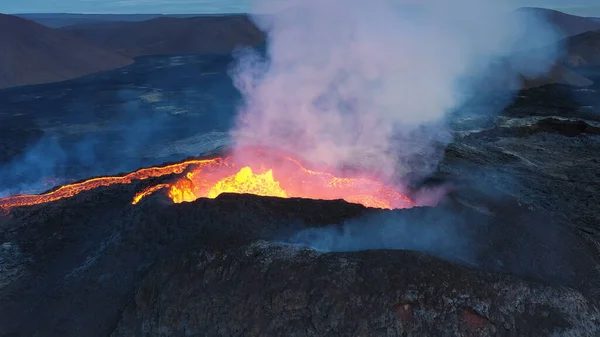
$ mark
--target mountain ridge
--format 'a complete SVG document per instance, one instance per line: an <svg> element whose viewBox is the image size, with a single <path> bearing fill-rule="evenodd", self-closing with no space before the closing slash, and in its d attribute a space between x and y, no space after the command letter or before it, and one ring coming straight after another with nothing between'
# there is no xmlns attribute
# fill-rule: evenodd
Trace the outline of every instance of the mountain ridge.
<svg viewBox="0 0 600 337"><path fill-rule="evenodd" d="M98 72L122 67L133 63L132 59L101 48L84 41L34 22L10 15L0 14L0 43L3 47L3 51L0 55L0 88L16 86L38 84L68 80Z"/></svg>
<svg viewBox="0 0 600 337"><path fill-rule="evenodd" d="M121 53L129 57L133 57L149 55L173 55L230 52L238 47L256 47L265 41L265 34L257 28L247 15L229 15L227 16L203 16L186 18L160 17L149 20L136 22L110 22L86 25L79 25L63 27L60 31L93 43L103 48Z"/></svg>

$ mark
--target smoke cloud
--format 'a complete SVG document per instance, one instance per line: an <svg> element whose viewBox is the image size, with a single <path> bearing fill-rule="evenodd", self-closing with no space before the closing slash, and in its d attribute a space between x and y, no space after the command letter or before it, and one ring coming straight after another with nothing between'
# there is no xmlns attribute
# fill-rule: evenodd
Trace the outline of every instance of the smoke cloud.
<svg viewBox="0 0 600 337"><path fill-rule="evenodd" d="M235 145L241 147L256 145L275 146L303 157L308 160L342 170L349 167L366 169L394 183L414 174L425 176L436 170L447 145L452 139L449 120L473 99L479 104L498 96L500 90L509 91L519 89L522 78L536 78L551 69L558 54L558 33L533 11L516 11L493 0L381 0L373 1L351 0L255 0L255 21L268 35L265 55L252 51L240 52L231 76L246 100L231 134ZM487 226L488 217L467 215L452 209L437 207L426 210L417 208L395 212L379 212L341 224L318 228L306 228L284 236L283 242L306 246L321 251L354 251L378 249L398 249L419 251L471 265L538 276L552 273L538 268L521 268L520 257L507 252L500 267L492 257L504 249L486 247L489 240L507 239ZM419 204L438 204L441 188L418 194ZM497 114L510 99L492 102L485 110Z"/></svg>
<svg viewBox="0 0 600 337"><path fill-rule="evenodd" d="M342 225L332 225L321 228L308 228L300 230L281 241L285 243L309 247L315 250L325 252L340 252L385 249L398 249L424 252L450 260L470 265L477 265L477 257L473 248L472 235L467 235L465 218L441 209L432 209L427 211L415 210L409 210L401 213L385 212L380 212L357 219L348 221Z"/></svg>
<svg viewBox="0 0 600 337"><path fill-rule="evenodd" d="M516 83L521 73L531 77L546 72L556 56L554 48L535 48L527 53L523 53L529 46L554 45L556 33L532 13L508 11L506 7L487 0L461 0L457 1L429 0L420 1L400 0L363 1L359 0L255 0L253 4L254 20L268 35L266 57L251 51L241 52L232 73L235 84L245 97L245 102L231 136L237 146L258 145L276 146L314 161L338 168L359 167L375 171L388 177L414 171L426 173L435 170L451 137L447 124L448 116L473 96L476 90L499 77L505 82Z"/></svg>
<svg viewBox="0 0 600 337"><path fill-rule="evenodd" d="M400 211L374 212L341 224L336 224L318 228L307 227L292 229L287 233L283 233L276 239L282 243L306 247L322 252L349 252L384 249L418 251L460 264L487 270L513 274L523 277L537 279L572 287L579 287L587 282L592 282L594 276L589 271L589 266L595 263L585 250L572 248L579 246L577 236L555 223L548 215L536 214L513 208L508 216L481 212L486 208L479 209L468 207L449 207L449 203L436 207L414 208Z"/></svg>
<svg viewBox="0 0 600 337"><path fill-rule="evenodd" d="M210 151L227 144L229 140L227 132L232 125L239 95L227 73L227 67L233 61L230 55L197 55L199 56L144 58L126 68L88 76L59 84L54 83L37 86L6 89L0 92L0 135L4 136L0 148L0 198L23 193L29 194L44 192L56 186L93 176L118 174L153 165L157 165Z"/></svg>

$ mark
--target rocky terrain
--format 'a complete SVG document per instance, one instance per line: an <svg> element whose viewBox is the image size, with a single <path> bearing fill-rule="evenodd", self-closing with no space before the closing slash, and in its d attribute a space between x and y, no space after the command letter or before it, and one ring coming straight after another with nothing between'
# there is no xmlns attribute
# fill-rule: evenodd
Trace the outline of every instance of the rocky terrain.
<svg viewBox="0 0 600 337"><path fill-rule="evenodd" d="M597 303L599 273L587 243L567 229L539 217L515 200L493 201L478 195L479 205L473 205L462 191L450 196L438 207L389 212L369 210L347 203L230 195L173 206L159 195L138 206L129 205L134 185L98 190L52 204L14 210L2 219L3 265L11 273L4 273L0 324L3 335L109 335L121 336L144 335L272 335L291 334L319 336L354 332L363 335L533 335L598 333L600 325ZM299 228L319 227L352 219L369 219L362 224L376 230L381 220L392 217L408 220L417 234L424 227L459 226L474 245L469 248L476 259L460 265L417 252L383 250L359 252L322 253L279 243ZM519 268L524 280L505 274L508 268ZM540 263L553 264L545 273ZM448 222L448 215L459 220Z"/></svg>
<svg viewBox="0 0 600 337"><path fill-rule="evenodd" d="M230 194L176 205L159 192L132 206L133 195L145 187L170 180L170 176L99 188L48 204L16 208L0 213L0 336L272 336L600 336L600 160L600 68L586 65L571 68L577 75L591 80L585 88L555 84L519 91L514 98L503 92L489 93L457 110L449 122L454 137L435 173L427 177L417 172L398 178L413 199L433 206L396 210L377 210L341 201L272 198ZM226 150L227 132L239 97L226 74L232 56L226 55L145 57L128 67L60 83L0 90L0 173L9 192L22 186L8 186L6 179L27 183L53 173L72 180L127 171L203 153Z"/></svg>
<svg viewBox="0 0 600 337"><path fill-rule="evenodd" d="M368 209L347 202L268 198L248 195L228 195L175 205L159 193L130 206L133 195L143 187L160 181L152 180L96 189L54 203L14 209L0 217L1 266L0 293L0 335L125 336L337 335L390 336L592 336L600 333L600 230L599 170L600 131L596 87L580 91L558 85L522 91L500 117L492 116L473 106L454 119L455 137L434 177L408 180L412 198L438 189L446 192L436 206L390 211Z"/></svg>
<svg viewBox="0 0 600 337"><path fill-rule="evenodd" d="M0 14L0 44L2 48L0 55L0 88L24 85L63 81L97 72L126 66L134 62L129 58L101 48L82 40L46 27L34 22L14 16Z"/></svg>

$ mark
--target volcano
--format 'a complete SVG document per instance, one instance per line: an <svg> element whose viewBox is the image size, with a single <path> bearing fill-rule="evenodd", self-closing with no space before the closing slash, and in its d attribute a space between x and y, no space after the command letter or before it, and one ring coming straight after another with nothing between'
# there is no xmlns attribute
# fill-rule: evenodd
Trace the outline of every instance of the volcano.
<svg viewBox="0 0 600 337"><path fill-rule="evenodd" d="M117 176L98 177L65 185L40 195L18 195L0 200L0 205L8 214L0 215L0 335L125 336L196 334L227 337L247 330L249 335L330 335L334 330L341 335L473 336L534 335L569 332L576 335L600 331L597 321L600 275L596 270L597 252L583 234L546 210L537 210L521 199L473 184L485 180L481 174L468 181L460 171L466 159L478 163L490 161L521 169L522 162L492 149L472 151L493 144L498 138L518 144L534 144L528 154L547 155L534 147L553 135L568 145L562 126L538 123L518 129L496 128L464 137L448 151L445 164L454 167L450 176L431 177L426 189L449 185L454 187L432 207L418 207L419 184L407 183L407 190L374 174L350 169L336 170L266 148L237 149L152 167ZM586 208L576 192L580 186L557 181L551 166L541 177L537 171L527 171L539 190L565 193L563 209L575 206L596 214L595 203ZM573 153L563 144L564 155L592 159L596 149L592 144ZM582 177L589 176L596 166L576 166ZM545 156L538 162L550 162Z"/></svg>
<svg viewBox="0 0 600 337"><path fill-rule="evenodd" d="M462 188L448 195L437 207L416 207L392 210L373 209L339 200L315 200L223 193L215 198L199 198L191 202L173 203L167 193L151 194L135 205L131 205L132 196L152 186L179 181L184 173L159 175L159 169L138 172L156 172L156 177L144 179L122 178L121 183L108 184L108 178L99 181L105 184L52 202L14 208L7 216L0 216L0 227L6 229L2 234L0 288L0 335L122 336L181 335L194 331L211 336L231 336L247 329L250 335L327 335L332 333L331 323L341 335L384 335L376 331L388 331L390 335L427 336L450 335L494 336L517 331L526 335L540 335L565 329L598 331L594 292L599 280L589 272L595 263L571 241L580 239L571 233L560 233L561 241L541 240L533 234L540 230L553 232L552 220L537 221L528 207L509 200L492 200ZM352 237L352 232L362 228L407 249L432 227L450 233L452 228L460 228L461 236L469 240L477 270L468 264L451 262L423 252L381 249L368 251L321 252L289 242L289 232L323 230ZM553 261L556 272L544 272L539 260L556 252L562 257ZM443 251L444 244L458 239L450 234L440 250L433 246L424 251ZM339 225L351 221L360 226L346 231ZM479 200L477 207L467 206L468 200ZM524 280L505 272L522 273ZM528 253L523 255L521 247L526 245ZM405 222L408 230L398 232Z"/></svg>
<svg viewBox="0 0 600 337"><path fill-rule="evenodd" d="M287 198L304 198L328 200L340 199L374 208L392 209L413 207L414 203L405 195L393 187L388 186L362 173L349 173L339 176L332 174L332 169L321 171L307 168L299 161L287 155L264 149L256 148L242 151L238 150L226 156L188 160L178 163L141 169L122 176L100 177L62 186L54 190L38 195L21 195L0 199L0 209L7 211L14 207L40 204L74 196L84 191L115 184L128 184L135 180L143 180L156 177L175 176L167 182L149 186L135 195L132 203L137 204L145 197L164 189L174 203L190 202L202 197L213 199L223 193L249 194Z"/></svg>

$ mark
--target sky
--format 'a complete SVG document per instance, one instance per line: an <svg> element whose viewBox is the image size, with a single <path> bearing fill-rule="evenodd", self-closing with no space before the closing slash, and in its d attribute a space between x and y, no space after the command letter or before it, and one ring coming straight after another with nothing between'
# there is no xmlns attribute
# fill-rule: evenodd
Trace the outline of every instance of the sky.
<svg viewBox="0 0 600 337"><path fill-rule="evenodd" d="M52 0L0 0L0 12L5 13L119 13L162 13L166 14L179 13L200 13L204 14L227 13L240 13L247 12L249 0ZM528 6L552 8L576 15L600 17L600 5L598 0L497 0L501 1L513 1L517 7Z"/></svg>

